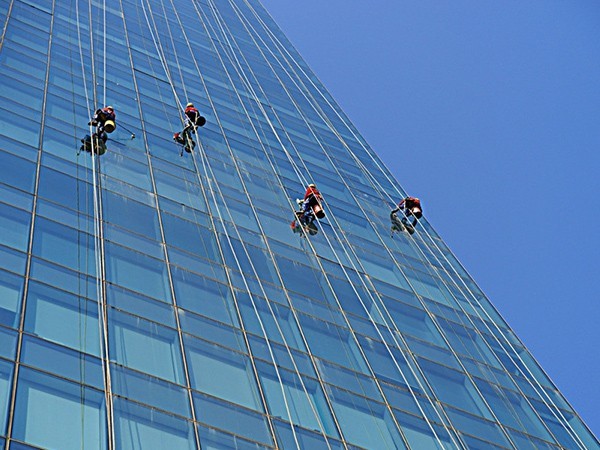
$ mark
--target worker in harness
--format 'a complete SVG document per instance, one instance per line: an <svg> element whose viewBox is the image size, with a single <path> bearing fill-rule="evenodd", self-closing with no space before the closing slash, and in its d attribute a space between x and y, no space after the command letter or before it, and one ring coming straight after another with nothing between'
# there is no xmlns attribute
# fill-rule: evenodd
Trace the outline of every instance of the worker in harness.
<svg viewBox="0 0 600 450"><path fill-rule="evenodd" d="M206 118L200 115L198 110L192 103L188 103L184 112L189 122L186 124L186 128L192 129L192 128L204 126L206 122Z"/></svg>
<svg viewBox="0 0 600 450"><path fill-rule="evenodd" d="M96 110L94 116L88 125L96 126L98 129L98 134L103 133L101 132L111 133L115 130L116 126L116 115L113 106L107 106L103 108Z"/></svg>
<svg viewBox="0 0 600 450"><path fill-rule="evenodd" d="M108 137L107 133L112 133L116 128L116 115L113 106L108 106L96 110L92 120L87 124L96 127L96 131L91 136L87 134L81 139L82 145L79 150L91 153L93 152L100 156L105 153L107 149L106 144Z"/></svg>
<svg viewBox="0 0 600 450"><path fill-rule="evenodd" d="M85 151L91 153L93 152L98 155L102 155L107 151L106 142L108 138L105 132L100 133L102 134L94 133L92 135L86 134L82 140L81 138L82 146L80 147L80 151Z"/></svg>
<svg viewBox="0 0 600 450"><path fill-rule="evenodd" d="M323 210L321 206L322 196L315 184L310 183L307 187L301 209L302 213L301 220L304 223L309 223L315 220L315 216L322 219L325 215Z"/></svg>
<svg viewBox="0 0 600 450"><path fill-rule="evenodd" d="M192 138L191 133L194 133L197 127L201 127L205 125L206 121L205 117L201 116L197 108L191 103L187 103L184 113L186 117L185 125L182 131L174 134L173 139L178 143L184 146L185 152L191 153L196 144Z"/></svg>
<svg viewBox="0 0 600 450"><path fill-rule="evenodd" d="M404 216L400 221L410 234L414 233L414 229L422 215L422 209L420 200L417 198L408 196L401 201L396 208L391 211L390 216L392 223L392 231L397 231L400 226L398 222L398 218L396 214L401 210L403 210ZM412 225L408 221L408 217L413 216Z"/></svg>

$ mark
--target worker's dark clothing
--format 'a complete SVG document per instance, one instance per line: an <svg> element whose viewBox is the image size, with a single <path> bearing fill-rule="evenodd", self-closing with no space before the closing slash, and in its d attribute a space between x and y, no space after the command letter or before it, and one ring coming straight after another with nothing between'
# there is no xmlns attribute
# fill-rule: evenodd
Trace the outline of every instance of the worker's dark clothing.
<svg viewBox="0 0 600 450"><path fill-rule="evenodd" d="M406 217L402 219L403 224L408 222L406 218L412 215L414 218L412 223L413 227L417 225L418 219L422 218L422 209L420 200L417 198L411 197L407 197L400 202L396 211L402 208L404 209L404 213Z"/></svg>

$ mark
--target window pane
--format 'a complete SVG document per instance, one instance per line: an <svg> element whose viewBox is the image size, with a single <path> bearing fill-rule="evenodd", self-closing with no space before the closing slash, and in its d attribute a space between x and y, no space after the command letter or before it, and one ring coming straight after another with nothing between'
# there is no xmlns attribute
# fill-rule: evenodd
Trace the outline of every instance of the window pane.
<svg viewBox="0 0 600 450"><path fill-rule="evenodd" d="M277 365L293 371L298 371L312 377L316 376L310 357L306 354L290 348L286 348L285 346L270 342L271 352L266 341L262 338L249 336L250 346L254 357L273 363L273 357ZM290 359L290 351L292 356Z"/></svg>
<svg viewBox="0 0 600 450"><path fill-rule="evenodd" d="M0 270L0 324L1 324L11 327L17 327L20 315L21 303L24 281L22 277Z"/></svg>
<svg viewBox="0 0 600 450"><path fill-rule="evenodd" d="M134 400L140 403L146 404L187 417L191 417L189 400L185 389L179 386L112 364L111 366L112 382L112 387L114 394Z"/></svg>
<svg viewBox="0 0 600 450"><path fill-rule="evenodd" d="M124 229L107 223L104 229L104 238L107 240L135 250L153 257L160 259L164 259L164 246L154 239L151 239L138 234L131 233Z"/></svg>
<svg viewBox="0 0 600 450"><path fill-rule="evenodd" d="M259 363L257 367L271 415L280 417L285 420L308 429L321 431L329 435L338 436L332 416L320 386L317 381L304 377L300 380L297 374L286 370L279 369L279 378L273 365L263 363Z"/></svg>
<svg viewBox="0 0 600 450"><path fill-rule="evenodd" d="M438 438L448 449L455 447L451 444L446 431L440 428L436 429L434 427L435 434L425 420L406 414L394 411L395 416L402 429L411 449L429 449L427 448L435 449L439 448Z"/></svg>
<svg viewBox="0 0 600 450"><path fill-rule="evenodd" d="M33 190L36 165L31 162L0 150L0 179L4 183L27 192L32 192ZM7 131L3 132L3 124L0 122L0 134L6 134L11 137L15 138L13 131L10 127ZM32 142L33 135L29 135L25 138L21 140L25 142ZM0 110L0 112L4 117L13 115L4 111ZM31 121L20 119L24 122L29 122ZM39 126L36 124L36 133Z"/></svg>
<svg viewBox="0 0 600 450"><path fill-rule="evenodd" d="M14 359L16 350L17 335L15 331L2 327L0 327L0 356L9 359Z"/></svg>
<svg viewBox="0 0 600 450"><path fill-rule="evenodd" d="M178 247L202 257L216 261L220 260L214 232L205 227L169 214L163 214L163 222L165 233L165 239L168 245L172 245Z"/></svg>
<svg viewBox="0 0 600 450"><path fill-rule="evenodd" d="M93 189L91 184L91 176L83 168L77 175L81 178L88 179L90 182L86 182L80 179L75 179L75 170L72 166L62 167L61 170L65 170L73 175L73 176L54 170L42 165L40 170L38 194L39 196L50 200L70 209L84 213L93 216L94 212L93 205ZM42 162L49 165L56 162L52 159L47 159Z"/></svg>
<svg viewBox="0 0 600 450"><path fill-rule="evenodd" d="M362 396L369 397L377 401L384 402L374 379L357 372L351 371L333 364L326 362L320 362L319 369L321 376L326 383L336 385L346 390L354 392Z"/></svg>
<svg viewBox="0 0 600 450"><path fill-rule="evenodd" d="M265 447L254 442L246 441L237 436L235 436L218 431L214 429L201 426L198 426L198 431L200 439L202 450L266 450L271 447Z"/></svg>
<svg viewBox="0 0 600 450"><path fill-rule="evenodd" d="M108 153L102 161L107 163L102 165L102 169L104 174L128 183L150 192L152 190L147 166L121 156L116 152L106 152Z"/></svg>
<svg viewBox="0 0 600 450"><path fill-rule="evenodd" d="M49 220L39 217L36 221L35 225L33 249L34 254L42 258L73 269L90 274L95 274L95 258L94 241L93 237L87 234Z"/></svg>
<svg viewBox="0 0 600 450"><path fill-rule="evenodd" d="M109 310L109 342L111 359L118 363L132 368L176 383L183 384L183 378L182 360L177 332L152 322L147 321L113 310Z"/></svg>
<svg viewBox="0 0 600 450"><path fill-rule="evenodd" d="M25 321L25 330L45 339L77 350L95 355L99 355L99 350L97 304L64 292L36 283L32 282L28 291ZM68 323L72 326L61 326Z"/></svg>
<svg viewBox="0 0 600 450"><path fill-rule="evenodd" d="M114 403L116 447L121 450L195 450L196 446L194 441L192 424L182 419L137 405L124 399L116 398Z"/></svg>
<svg viewBox="0 0 600 450"><path fill-rule="evenodd" d="M247 353L248 351L243 336L242 331L237 328L234 328L227 325L184 310L179 309L179 314L182 331L198 337L205 340L217 343L223 347L228 347L237 351ZM186 335L184 338L187 339Z"/></svg>
<svg viewBox="0 0 600 450"><path fill-rule="evenodd" d="M107 300L108 304L117 308L162 324L175 328L175 319L172 306L170 305L121 288L113 285L107 285Z"/></svg>
<svg viewBox="0 0 600 450"><path fill-rule="evenodd" d="M47 341L26 335L23 339L21 354L21 362L74 381L89 385L98 389L104 389L103 372L100 360L96 358L59 345L53 344Z"/></svg>
<svg viewBox="0 0 600 450"><path fill-rule="evenodd" d="M333 388L332 395L333 410L336 414L346 440L353 444L370 449L402 449L406 448L394 423L390 413L384 405Z"/></svg>
<svg viewBox="0 0 600 450"><path fill-rule="evenodd" d="M194 394L194 402L196 410L196 416L199 421L211 426L229 431L234 434L240 435L259 442L272 445L272 438L268 430L267 422L265 417L252 411L235 406L204 395Z"/></svg>
<svg viewBox="0 0 600 450"><path fill-rule="evenodd" d="M300 314L300 322L303 328L311 350L315 356L328 360L360 372L369 373L368 369L361 354L355 342L352 338L350 331L344 328L337 327L325 322Z"/></svg>
<svg viewBox="0 0 600 450"><path fill-rule="evenodd" d="M26 257L25 253L20 252L4 246L0 245L0 268L8 270L12 272L23 273L25 269L26 261Z"/></svg>
<svg viewBox="0 0 600 450"><path fill-rule="evenodd" d="M10 396L10 392L12 384L13 364L5 361L0 360L0 434L5 435L8 407L8 403Z"/></svg>
<svg viewBox="0 0 600 450"><path fill-rule="evenodd" d="M314 430L314 433L295 426L295 439L289 424L277 420L275 422L275 426L277 437L281 449L295 448L297 446L296 441L297 439L301 449L320 450L341 450L345 447L340 442L330 437L325 438L323 435L318 433L319 430Z"/></svg>
<svg viewBox="0 0 600 450"><path fill-rule="evenodd" d="M186 345L192 388L222 399L261 411L262 408L252 368L248 356L234 352L212 344L196 339L186 339Z"/></svg>
<svg viewBox="0 0 600 450"><path fill-rule="evenodd" d="M439 346L446 347L440 334L437 330L432 320L423 309L414 308L403 303L386 299L386 304L397 328L403 333L407 333L419 338L427 341Z"/></svg>
<svg viewBox="0 0 600 450"><path fill-rule="evenodd" d="M239 326L235 310L231 296L231 291L227 286L217 282L176 267L174 267L172 273L177 301L179 307L189 310L208 317L235 326Z"/></svg>
<svg viewBox="0 0 600 450"><path fill-rule="evenodd" d="M551 441L552 439L540 420L537 417L523 396L515 392L503 389L496 385L489 384L477 379L476 384L490 406L500 423L543 439Z"/></svg>
<svg viewBox="0 0 600 450"><path fill-rule="evenodd" d="M102 218L107 222L122 227L132 232L146 236L153 239L159 240L160 238L158 223L158 218L156 210L142 203L135 201L123 196L107 191L103 196L104 217Z"/></svg>
<svg viewBox="0 0 600 450"><path fill-rule="evenodd" d="M170 303L170 295L168 291L168 281L165 262L155 259L139 253L131 251L115 244L107 243L105 247L106 251L106 277L108 281L161 300Z"/></svg>
<svg viewBox="0 0 600 450"><path fill-rule="evenodd" d="M433 387L439 399L444 402L456 406L460 409L477 413L488 419L492 419L490 412L483 402L481 397L477 392L471 382L464 373L449 369L429 361L419 359L420 366L424 371L427 378Z"/></svg>
<svg viewBox="0 0 600 450"><path fill-rule="evenodd" d="M246 295L244 301L240 301L240 308L246 329L259 336L263 336L262 327L265 329L269 339L301 350L306 351L300 332L290 309L275 303L266 300L261 297L253 297L253 304ZM257 311L260 316L260 323L257 317Z"/></svg>
<svg viewBox="0 0 600 450"><path fill-rule="evenodd" d="M485 440L509 447L510 445L497 424L472 415L471 414L448 407L445 408L454 427L461 431Z"/></svg>
<svg viewBox="0 0 600 450"><path fill-rule="evenodd" d="M0 203L0 244L25 251L27 247L30 225L30 219L31 215L27 212L2 203Z"/></svg>
<svg viewBox="0 0 600 450"><path fill-rule="evenodd" d="M14 438L45 448L55 448L63 450L78 450L82 448L105 448L106 442L105 432L106 426L104 410L104 395L99 391L44 374L28 368L22 368L19 374L13 433ZM65 424L77 424L78 431L70 433L65 432Z"/></svg>
<svg viewBox="0 0 600 450"><path fill-rule="evenodd" d="M96 288L97 284L97 280L95 276L88 276L76 271L33 257L31 267L30 274L31 278L64 290L77 294L78 297L91 298L96 298L97 294Z"/></svg>
<svg viewBox="0 0 600 450"><path fill-rule="evenodd" d="M172 175L155 169L154 173L157 190L158 195L164 196L177 202L201 211L206 209L202 193L199 186L194 182L197 182L195 175L183 170L180 174ZM186 178L192 179L188 182Z"/></svg>

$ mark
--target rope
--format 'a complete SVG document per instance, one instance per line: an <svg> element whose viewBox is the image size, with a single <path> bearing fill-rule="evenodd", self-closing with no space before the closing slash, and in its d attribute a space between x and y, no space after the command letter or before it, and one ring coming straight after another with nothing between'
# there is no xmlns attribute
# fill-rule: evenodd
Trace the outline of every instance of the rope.
<svg viewBox="0 0 600 450"><path fill-rule="evenodd" d="M89 221L86 220L85 239L85 267L83 277L81 273L81 252L78 251L77 260L77 268L79 272L77 293L78 295L78 312L79 316L78 325L78 332L79 340L82 344L82 351L79 358L80 394L80 414L81 418L80 425L80 437L82 450L84 449L85 429L85 393L86 367L85 358L83 354L87 353L88 308L88 290L87 275L89 272L89 256L88 252L89 242ZM76 164L76 197L77 219L77 248L79 249L81 245L81 225L80 196L80 164ZM73 91L72 100L73 110L72 108L73 117L76 117L75 84L73 58L71 45L73 44L71 33L72 28L68 26L68 32L69 54L71 82ZM86 166L85 175L85 207L86 215L89 210L88 199L88 171ZM85 288L85 294L82 300L82 278L86 279ZM71 6L70 11L69 19L73 21L73 9ZM77 136L77 128L74 121L74 132L73 136ZM81 53L81 41L77 40L78 44ZM79 159L79 153L77 153L77 159Z"/></svg>
<svg viewBox="0 0 600 450"><path fill-rule="evenodd" d="M107 53L106 51L107 47L106 16L106 0L103 0L103 5L102 9L103 15L103 70L103 105L106 105L106 94L107 76L106 78L107 70L107 63L106 65L107 57Z"/></svg>
<svg viewBox="0 0 600 450"><path fill-rule="evenodd" d="M154 29L150 23L149 15L146 9L145 4L145 0L140 0L145 19L153 41L156 50L160 61L165 71L166 76L169 84L173 92L174 97L179 107L181 121L183 122L185 121L184 117L181 111L184 109L182 104L177 93L163 49L158 36L158 32L156 30L156 37L155 35L156 25L153 18L154 25Z"/></svg>
<svg viewBox="0 0 600 450"><path fill-rule="evenodd" d="M167 18L168 16L163 0L161 0L162 12L162 17L164 17L166 26L169 36L172 50L173 50L172 54L175 60L175 65L178 70L182 88L184 93L184 97L186 100L186 104L190 98L187 91L186 84L184 80L183 73L179 62L179 58L172 32L171 27ZM183 106L182 104L179 106Z"/></svg>
<svg viewBox="0 0 600 450"><path fill-rule="evenodd" d="M179 107L179 113L181 122L185 125L186 121L182 112L183 108L183 104L178 96L168 63L160 41L159 35L151 8L150 4L148 4L148 8L150 11L150 15L146 10L144 0L140 0L145 19L153 41L157 54L165 72L169 85L171 88L175 99ZM185 87L185 83L183 79L183 74L176 55L175 59L180 75L185 96L187 97L187 92ZM186 144L192 150L192 139L188 132L186 134ZM154 28L150 23L149 15L152 19ZM168 27L172 42L173 42L173 38L170 32L170 27ZM183 156L183 148L182 148L180 156ZM173 4L174 11L177 15L176 9ZM163 13L164 11L164 3L163 5ZM175 50L174 54L178 54ZM173 49L175 49L173 43Z"/></svg>
<svg viewBox="0 0 600 450"><path fill-rule="evenodd" d="M180 318L178 312L178 305L176 299L172 273L169 256L166 246L163 245L164 256L169 283L168 283L172 300L173 311L175 312L174 318L175 322L183 366L184 384L190 407L190 416L193 424L197 422L196 411L194 404L189 368ZM154 194L154 198L155 208L159 208L160 204L158 194L156 180L154 176L152 159L149 152L146 152L146 156L150 175L150 180ZM129 62L133 65L133 57L129 39L127 22L125 20L123 24L125 31L125 44L128 49ZM165 234L163 219L159 210L158 218L161 242L165 242ZM200 449L200 441L197 426L192 426L193 430L196 447ZM133 82L135 91L139 93L139 86L135 74L135 70L132 65ZM138 22L140 33L142 32L142 23L137 14ZM142 136L146 137L144 123L142 123ZM142 112L141 107L138 103L138 111L141 116ZM119 3L124 12L123 1L119 0ZM160 77L154 72L155 79L160 81ZM160 94L162 99L162 92Z"/></svg>
<svg viewBox="0 0 600 450"><path fill-rule="evenodd" d="M483 307L478 308L473 305L453 276L449 273L440 259L432 252L431 254L444 270L454 285L460 292L489 332L491 337L495 340L509 358L513 364L523 376L523 377L531 386L554 417L560 422L560 418L556 415L557 411L568 427L567 431L575 441L580 441L582 448L586 448L575 431L564 416L561 411L551 398L523 360L508 338L505 337L501 329L495 322ZM523 371L520 365L516 363L510 353L498 338L488 324L488 320L485 320L478 312L479 309L483 310L489 321L493 323L505 339L512 351L530 375L536 382L539 388L533 385L530 379ZM542 424L546 427L548 432L553 436L555 435L541 417L539 413L519 386L514 380L510 372L502 361L498 360L512 381L527 403L540 418ZM452 268L456 275L472 297L477 301L471 290L454 267L446 257L433 238L429 236L432 243L444 258L448 264ZM468 317L470 316L457 299L456 303L475 328L477 330L475 323ZM485 339L482 339L489 348L492 353L496 355L495 351ZM552 404L553 408L545 401L544 396L546 396ZM428 246L423 237L419 237L426 247ZM545 394L540 396L540 390Z"/></svg>
<svg viewBox="0 0 600 450"><path fill-rule="evenodd" d="M114 422L113 412L112 389L108 348L106 305L104 301L103 282L103 260L101 194L99 190L99 165L97 172L96 167L97 150L95 141L92 137L91 148L92 175L94 216L94 240L96 283L96 292L98 312L98 324L100 351L100 357L102 365L105 393L107 428L109 450L115 449ZM79 5L79 0L76 0L76 14L78 37L84 92L88 109L91 110L90 98L88 92L81 37L81 29ZM90 35L90 52L93 87L92 91L94 96L93 105L97 104L96 97L96 79L92 19L92 4L91 0L88 4ZM90 136L93 136L93 129L91 124L89 128Z"/></svg>

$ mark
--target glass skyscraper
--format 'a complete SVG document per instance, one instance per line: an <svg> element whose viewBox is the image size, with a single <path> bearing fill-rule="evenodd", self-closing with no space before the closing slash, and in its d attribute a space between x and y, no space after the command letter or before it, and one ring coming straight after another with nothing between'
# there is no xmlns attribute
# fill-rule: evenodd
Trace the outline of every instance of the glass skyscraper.
<svg viewBox="0 0 600 450"><path fill-rule="evenodd" d="M204 449L599 449L595 438L425 219L421 219L414 234L390 231L390 210L407 195L256 0L3 0L0 7L0 444L6 449ZM115 107L117 125L102 156L80 150L82 137L95 131L88 122L96 109L109 104ZM289 227L307 185L314 182L321 191L326 217L316 222L317 235ZM193 102L208 122L191 135L197 146L189 153L172 139L183 128L186 103Z"/></svg>

